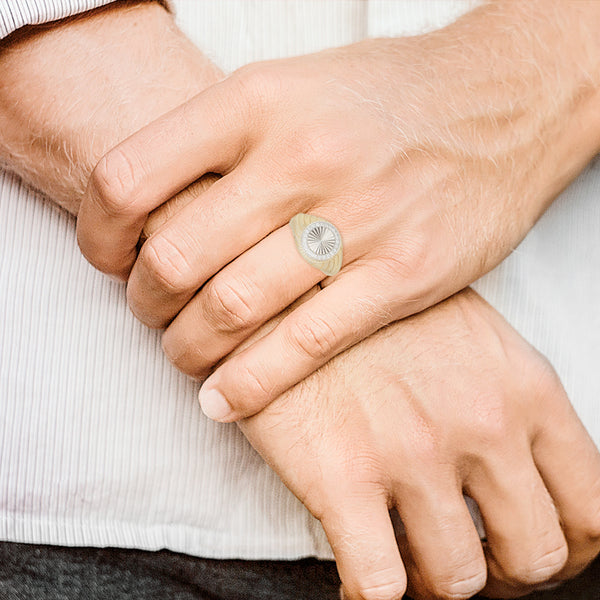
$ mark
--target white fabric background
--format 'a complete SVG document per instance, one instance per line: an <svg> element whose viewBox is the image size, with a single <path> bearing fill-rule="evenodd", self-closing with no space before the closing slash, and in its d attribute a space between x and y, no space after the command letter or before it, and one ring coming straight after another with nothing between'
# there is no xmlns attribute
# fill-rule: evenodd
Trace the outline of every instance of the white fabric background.
<svg viewBox="0 0 600 600"><path fill-rule="evenodd" d="M292 558L308 555L331 556L321 528L256 455L234 425L217 425L204 418L196 403L196 386L172 368L160 352L159 335L138 324L126 308L124 289L93 270L78 254L73 219L21 185L15 177L0 171L0 539L27 542L167 548L205 557ZM600 222L600 167L596 163L567 190L506 262L476 285L477 289L508 317L523 334L553 361L589 431L600 441L597 401L599 396L600 320L598 315L600 248L598 233ZM181 27L227 71L254 60L297 54L354 41L368 35L399 35L439 26L469 7L469 3L366 0L183 0L175 3Z"/></svg>
<svg viewBox="0 0 600 600"><path fill-rule="evenodd" d="M107 4L115 0L0 0L0 39L25 25L35 25L77 14Z"/></svg>

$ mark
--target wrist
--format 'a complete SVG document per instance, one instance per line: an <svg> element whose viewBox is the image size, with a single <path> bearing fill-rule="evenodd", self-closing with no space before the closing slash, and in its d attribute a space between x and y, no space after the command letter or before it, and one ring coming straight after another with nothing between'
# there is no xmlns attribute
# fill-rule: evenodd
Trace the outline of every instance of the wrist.
<svg viewBox="0 0 600 600"><path fill-rule="evenodd" d="M498 180L498 193L514 195L518 227L524 236L548 205L600 150L600 39L600 2L573 3L533 0L529 2L490 2L468 13L451 25L435 32L408 38L368 40L355 45L356 68L390 82L390 96L396 99L391 111L407 145L436 158L436 176L443 172L446 162L450 173L456 164L476 165L484 181ZM363 57L381 67L365 64Z"/></svg>
<svg viewBox="0 0 600 600"><path fill-rule="evenodd" d="M116 3L106 8L90 12L79 18L57 23L50 27L35 28L0 51L0 69L3 74L0 87L0 162L71 212L75 213L93 167L105 152L139 128L180 104L219 79L221 74L176 27L170 14L157 3Z"/></svg>
<svg viewBox="0 0 600 600"><path fill-rule="evenodd" d="M480 72L490 71L496 84L492 97L483 98L506 110L497 116L504 119L504 129L500 121L497 125L497 132L505 131L495 141L507 142L516 146L533 140L529 150L535 158L528 174L528 188L533 191L532 204L543 210L600 150L600 36L600 2L565 2L561 0L532 0L525 2L498 0L481 7L457 22L457 34L465 36L464 49L476 48L478 57L465 61L466 69L473 68L473 60Z"/></svg>

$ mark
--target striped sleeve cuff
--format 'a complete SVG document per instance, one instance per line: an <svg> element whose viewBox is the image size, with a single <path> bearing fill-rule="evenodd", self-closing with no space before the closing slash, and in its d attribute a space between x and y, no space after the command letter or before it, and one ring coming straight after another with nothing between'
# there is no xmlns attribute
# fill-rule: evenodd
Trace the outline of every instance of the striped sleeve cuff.
<svg viewBox="0 0 600 600"><path fill-rule="evenodd" d="M22 27L28 25L37 25L57 20L100 7L111 3L116 0L0 0L0 40ZM162 5L168 5L168 2L162 1Z"/></svg>

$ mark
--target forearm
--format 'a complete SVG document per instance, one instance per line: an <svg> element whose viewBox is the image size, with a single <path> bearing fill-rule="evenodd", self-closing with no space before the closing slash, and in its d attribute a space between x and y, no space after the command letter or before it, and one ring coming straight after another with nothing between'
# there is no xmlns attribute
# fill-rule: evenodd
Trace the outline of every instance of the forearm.
<svg viewBox="0 0 600 600"><path fill-rule="evenodd" d="M428 66L434 75L442 68L453 75L442 97L433 98L432 110L443 111L446 127L430 133L439 139L443 151L444 143L455 150L456 132L460 131L460 144L464 146L465 156L486 156L492 171L512 161L513 167L505 171L515 178L514 188L522 194L520 219L526 220L528 229L552 200L583 168L600 149L600 5L597 1L530 0L523 2L497 0L483 5L445 29L422 37L423 43L430 49ZM465 98L470 98L470 113L464 114ZM470 128L463 127L465 118L470 120Z"/></svg>
<svg viewBox="0 0 600 600"><path fill-rule="evenodd" d="M540 166L539 191L552 200L581 170L600 149L600 9L598 1L535 0L526 2L499 0L489 10L498 12L495 21L500 34L487 51L496 56L492 69L497 70L512 68L503 57L503 46L513 48L517 71L512 78L507 77L523 100L522 107L534 117L532 125L539 136L540 144L544 146L546 159ZM515 117L518 118L519 102L515 106Z"/></svg>
<svg viewBox="0 0 600 600"><path fill-rule="evenodd" d="M76 213L90 173L101 156L120 141L144 125L188 99L219 79L221 72L176 28L171 15L157 2L134 3L117 2L107 7L47 26L31 28L4 42L0 54L0 164L13 171L72 213Z"/></svg>

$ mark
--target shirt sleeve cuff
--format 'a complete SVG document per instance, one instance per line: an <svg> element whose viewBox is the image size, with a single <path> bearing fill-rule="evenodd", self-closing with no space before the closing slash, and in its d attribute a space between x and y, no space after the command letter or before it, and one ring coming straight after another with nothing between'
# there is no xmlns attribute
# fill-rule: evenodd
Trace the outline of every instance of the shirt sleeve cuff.
<svg viewBox="0 0 600 600"><path fill-rule="evenodd" d="M0 40L20 28L29 25L37 25L57 20L100 7L111 3L116 0L0 0ZM164 0L160 2L169 9L169 0Z"/></svg>

